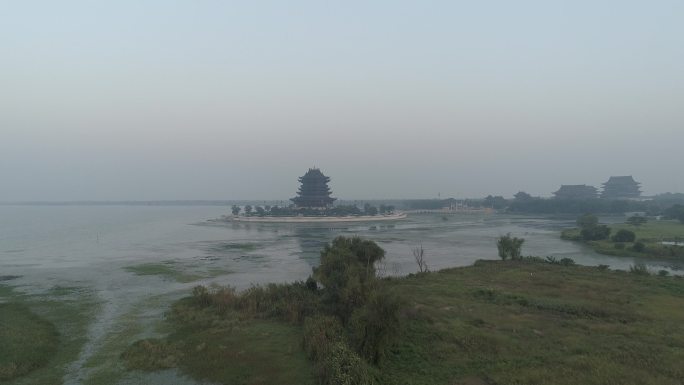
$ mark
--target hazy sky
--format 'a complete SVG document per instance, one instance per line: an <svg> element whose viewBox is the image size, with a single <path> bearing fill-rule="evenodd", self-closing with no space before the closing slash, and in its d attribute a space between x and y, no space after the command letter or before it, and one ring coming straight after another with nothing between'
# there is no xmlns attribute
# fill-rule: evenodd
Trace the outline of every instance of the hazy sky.
<svg viewBox="0 0 684 385"><path fill-rule="evenodd" d="M684 190L684 1L396 1L0 1L0 200L285 199L294 195L298 177L315 164L331 177L334 194L340 198L471 197L494 194L509 196L520 190L547 196L562 184L599 184L612 175L634 175L647 193Z"/></svg>

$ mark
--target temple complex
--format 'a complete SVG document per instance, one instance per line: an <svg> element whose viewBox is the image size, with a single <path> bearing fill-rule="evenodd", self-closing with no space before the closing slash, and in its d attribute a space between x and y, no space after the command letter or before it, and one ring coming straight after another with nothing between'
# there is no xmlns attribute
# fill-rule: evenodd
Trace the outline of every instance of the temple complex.
<svg viewBox="0 0 684 385"><path fill-rule="evenodd" d="M637 198L641 196L640 184L634 180L632 176L611 176L608 181L603 184L603 191L601 195L602 198L613 199L622 199Z"/></svg>
<svg viewBox="0 0 684 385"><path fill-rule="evenodd" d="M330 178L326 176L317 168L310 168L305 175L299 178L298 179L301 184L298 192L298 196L291 199L293 201L297 208L307 208L324 209L330 207L336 199L331 197L331 191L328 186Z"/></svg>
<svg viewBox="0 0 684 385"><path fill-rule="evenodd" d="M598 197L598 190L593 186L586 185L561 185L560 189L553 193L556 199L593 199Z"/></svg>

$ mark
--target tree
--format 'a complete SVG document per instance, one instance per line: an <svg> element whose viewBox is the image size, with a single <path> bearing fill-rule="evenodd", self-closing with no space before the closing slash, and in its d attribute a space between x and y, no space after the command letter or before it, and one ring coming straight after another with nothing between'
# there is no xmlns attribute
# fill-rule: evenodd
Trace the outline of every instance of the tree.
<svg viewBox="0 0 684 385"><path fill-rule="evenodd" d="M246 205L244 209L244 210L246 214L246 215L250 216L252 212L252 206L250 205Z"/></svg>
<svg viewBox="0 0 684 385"><path fill-rule="evenodd" d="M680 220L679 221L684 224L684 205L679 204L675 204L664 212L664 213L667 218Z"/></svg>
<svg viewBox="0 0 684 385"><path fill-rule="evenodd" d="M238 216L241 210L241 208L239 206L235 205L233 205L231 209L232 215L234 216Z"/></svg>
<svg viewBox="0 0 684 385"><path fill-rule="evenodd" d="M523 191L520 191L514 195L515 200L518 201L527 201L532 199L532 196L529 194Z"/></svg>
<svg viewBox="0 0 684 385"><path fill-rule="evenodd" d="M597 226L599 222L597 217L595 215L587 213L579 217L576 222L578 226L582 229L589 228Z"/></svg>
<svg viewBox="0 0 684 385"><path fill-rule="evenodd" d="M633 226L640 226L643 224L647 223L647 219L645 217L636 215L629 218L628 218L626 223L627 223Z"/></svg>
<svg viewBox="0 0 684 385"><path fill-rule="evenodd" d="M610 237L611 230L608 226L604 225L595 225L597 226L583 228L580 233L582 239L586 241L593 241L606 239Z"/></svg>
<svg viewBox="0 0 684 385"><path fill-rule="evenodd" d="M611 239L615 242L634 242L635 238L636 237L634 232L624 229L620 229Z"/></svg>
<svg viewBox="0 0 684 385"><path fill-rule="evenodd" d="M424 250L421 243L420 247L414 248L412 251L414 258L415 261L418 266L419 270L420 273L427 272L429 271L425 258L424 254Z"/></svg>
<svg viewBox="0 0 684 385"><path fill-rule="evenodd" d="M522 238L518 238L512 237L509 232L506 236L501 236L497 242L498 253L500 258L503 260L511 259L512 260L518 260L522 259L521 252L521 248L525 240Z"/></svg>
<svg viewBox="0 0 684 385"><path fill-rule="evenodd" d="M370 205L372 206L365 207L365 214L367 215L374 216L378 214L378 209L374 206Z"/></svg>
<svg viewBox="0 0 684 385"><path fill-rule="evenodd" d="M484 200L484 204L486 207L490 207L496 209L502 209L506 207L507 203L507 201L501 196L496 196L488 195Z"/></svg>
<svg viewBox="0 0 684 385"><path fill-rule="evenodd" d="M257 215L262 216L264 216L266 212L266 211L263 207L259 206L256 206L255 210L256 210Z"/></svg>
<svg viewBox="0 0 684 385"><path fill-rule="evenodd" d="M385 252L375 242L355 237L349 238L341 236L334 239L330 244L326 245L321 253L321 263L314 271L314 276L323 286L323 302L328 305L333 314L337 315L344 324L348 322L353 310L363 305L375 282L375 264L384 258Z"/></svg>

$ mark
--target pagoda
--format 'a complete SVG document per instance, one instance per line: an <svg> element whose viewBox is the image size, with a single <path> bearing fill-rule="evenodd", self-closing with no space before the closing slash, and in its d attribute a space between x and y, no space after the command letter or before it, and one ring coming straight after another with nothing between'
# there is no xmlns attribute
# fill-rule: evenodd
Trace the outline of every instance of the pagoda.
<svg viewBox="0 0 684 385"><path fill-rule="evenodd" d="M637 198L641 196L640 184L634 180L632 176L611 176L608 181L603 184L603 191L600 198L613 199L624 199Z"/></svg>
<svg viewBox="0 0 684 385"><path fill-rule="evenodd" d="M305 208L324 209L330 207L336 199L331 197L331 191L328 186L330 178L326 176L317 168L310 168L305 175L299 178L298 179L301 185L298 191L298 196L290 200L293 201L297 208Z"/></svg>
<svg viewBox="0 0 684 385"><path fill-rule="evenodd" d="M581 199L593 199L598 197L598 190L594 186L586 185L561 185L560 189L553 193L556 199L572 199L576 200Z"/></svg>

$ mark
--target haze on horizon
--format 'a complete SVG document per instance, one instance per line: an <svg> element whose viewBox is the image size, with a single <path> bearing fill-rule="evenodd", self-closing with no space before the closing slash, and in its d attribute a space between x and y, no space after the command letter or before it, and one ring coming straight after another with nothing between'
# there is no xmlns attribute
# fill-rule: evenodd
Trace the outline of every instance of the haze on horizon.
<svg viewBox="0 0 684 385"><path fill-rule="evenodd" d="M601 184L611 175L632 175L643 184L644 194L684 191L684 1L491 1L264 2L88 1L17 1L0 3L0 201L218 199L285 199L294 195L298 177L314 165L331 177L334 196L344 199L384 198L477 197L491 194L509 196L520 190L546 197L561 184Z"/></svg>

